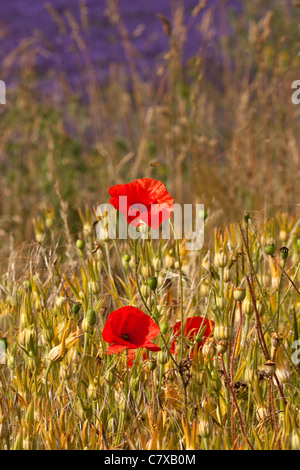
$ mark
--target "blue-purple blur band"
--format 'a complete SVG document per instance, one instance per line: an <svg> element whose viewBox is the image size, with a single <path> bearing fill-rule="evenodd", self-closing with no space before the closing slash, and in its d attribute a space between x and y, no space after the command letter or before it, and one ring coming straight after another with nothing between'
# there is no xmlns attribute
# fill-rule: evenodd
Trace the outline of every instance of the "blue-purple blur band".
<svg viewBox="0 0 300 470"><path fill-rule="evenodd" d="M173 214L173 223L175 237L179 239L186 239L186 250L198 250L202 248L204 243L204 204L185 204L181 206L180 204L173 204L172 211L167 219L162 221L160 228L156 228L150 227L152 218L157 218L162 210L167 209L163 204L155 204L151 205L151 210L148 214L148 208L142 204L135 204L129 207L128 212L124 209L124 201L122 201L123 212L118 211L109 203L99 205L95 214L100 218L96 227L96 234L99 240L130 239L170 239L173 232L170 221L171 215ZM129 224L127 220L127 215L132 217L137 216ZM149 216L149 224L148 226L145 214ZM121 197L127 200L126 195ZM143 213L143 219L140 218Z"/></svg>

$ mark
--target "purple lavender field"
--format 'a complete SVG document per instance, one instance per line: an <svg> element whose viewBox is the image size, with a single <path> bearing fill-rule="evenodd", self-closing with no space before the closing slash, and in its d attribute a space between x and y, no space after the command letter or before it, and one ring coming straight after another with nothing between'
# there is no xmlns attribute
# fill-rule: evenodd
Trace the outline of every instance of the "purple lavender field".
<svg viewBox="0 0 300 470"><path fill-rule="evenodd" d="M147 80L155 79L156 65L161 62L169 47L170 38L166 35L164 20L171 20L176 6L181 3L167 0L146 2L142 0L120 1L118 10L125 29L121 32L116 23L116 14L111 6L115 2L91 0L85 2L61 0L46 2L14 0L7 5L0 17L0 57L4 62L1 73L8 82L18 83L21 78L24 65L28 66L28 56L30 56L40 80L40 85L56 87L58 77L64 75L69 83L77 90L85 86L85 70L87 61L91 63L97 77L97 82L102 84L108 81L110 65L121 64L128 69L128 51L124 51L124 38L130 42L132 59L140 77ZM235 34L230 23L233 16L240 16L243 11L243 2L239 0L208 0L205 7L196 14L196 8L200 4L199 0L185 0L184 4L184 17L185 37L182 55L185 62L201 53L209 66L211 76L216 75L222 60L219 50L219 42L222 37L229 37ZM207 24L206 28L200 26L202 22ZM12 61L6 58L11 53ZM13 52L19 46L19 52ZM23 41L23 47L19 45Z"/></svg>

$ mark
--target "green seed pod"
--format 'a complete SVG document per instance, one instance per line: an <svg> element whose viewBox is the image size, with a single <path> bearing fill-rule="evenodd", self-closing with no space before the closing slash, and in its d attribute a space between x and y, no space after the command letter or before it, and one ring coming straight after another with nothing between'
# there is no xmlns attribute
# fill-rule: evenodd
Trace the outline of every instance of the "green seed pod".
<svg viewBox="0 0 300 470"><path fill-rule="evenodd" d="M199 217L205 221L207 218L208 214L206 209L202 209L204 210L199 210L198 213Z"/></svg>
<svg viewBox="0 0 300 470"><path fill-rule="evenodd" d="M264 247L264 249L265 253L271 256L273 256L275 251L275 245L272 243L268 244L267 243Z"/></svg>
<svg viewBox="0 0 300 470"><path fill-rule="evenodd" d="M131 259L131 256L127 254L126 253L123 257L123 259L125 263L129 263Z"/></svg>
<svg viewBox="0 0 300 470"><path fill-rule="evenodd" d="M246 289L240 286L234 289L233 294L236 301L241 302L245 299L246 293Z"/></svg>
<svg viewBox="0 0 300 470"><path fill-rule="evenodd" d="M228 345L228 341L224 340L222 340L217 343L217 349L218 353L222 354L221 355L225 354L226 350L227 352Z"/></svg>
<svg viewBox="0 0 300 470"><path fill-rule="evenodd" d="M25 289L31 291L32 287L31 281L29 280L25 280L27 281L24 281L23 285Z"/></svg>
<svg viewBox="0 0 300 470"><path fill-rule="evenodd" d="M85 241L80 239L79 238L76 242L76 244L77 248L81 251L83 251L85 247Z"/></svg>
<svg viewBox="0 0 300 470"><path fill-rule="evenodd" d="M96 314L94 310L93 309L89 309L86 314L86 320L87 324L91 329L94 328L94 327L96 323Z"/></svg>
<svg viewBox="0 0 300 470"><path fill-rule="evenodd" d="M156 277L152 277L147 279L147 283L149 287L152 291L155 291L157 288L157 283L158 285L157 279Z"/></svg>
<svg viewBox="0 0 300 470"><path fill-rule="evenodd" d="M280 255L283 260L286 260L288 256L289 250L287 247L284 247L280 248Z"/></svg>
<svg viewBox="0 0 300 470"><path fill-rule="evenodd" d="M168 330L168 323L164 320L161 325L160 328L162 334L166 334Z"/></svg>
<svg viewBox="0 0 300 470"><path fill-rule="evenodd" d="M73 316L75 316L79 313L81 306L81 304L77 303L73 305Z"/></svg>
<svg viewBox="0 0 300 470"><path fill-rule="evenodd" d="M150 370L150 371L154 371L155 370L157 366L157 362L156 359L150 359L148 362L148 366Z"/></svg>

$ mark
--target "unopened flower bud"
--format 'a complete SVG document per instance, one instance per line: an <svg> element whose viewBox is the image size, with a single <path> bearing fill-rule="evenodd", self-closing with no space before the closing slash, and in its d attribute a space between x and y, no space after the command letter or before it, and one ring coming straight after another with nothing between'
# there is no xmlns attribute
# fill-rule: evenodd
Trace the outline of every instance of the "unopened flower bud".
<svg viewBox="0 0 300 470"><path fill-rule="evenodd" d="M147 279L147 283L149 287L152 291L155 291L157 287L157 279L156 277L152 277Z"/></svg>
<svg viewBox="0 0 300 470"><path fill-rule="evenodd" d="M157 361L154 359L150 359L148 362L148 366L150 370L150 371L154 371L155 370L157 365Z"/></svg>
<svg viewBox="0 0 300 470"><path fill-rule="evenodd" d="M159 351L157 355L157 359L158 363L160 363L162 365L167 364L168 360L169 360L169 356L167 352L165 351Z"/></svg>
<svg viewBox="0 0 300 470"><path fill-rule="evenodd" d="M75 303L73 306L73 316L75 316L79 313L81 306L81 304L79 303Z"/></svg>
<svg viewBox="0 0 300 470"><path fill-rule="evenodd" d="M271 256L273 256L275 251L275 245L272 243L268 244L266 244L264 248L265 253Z"/></svg>
<svg viewBox="0 0 300 470"><path fill-rule="evenodd" d="M160 330L162 334L166 334L168 330L168 323L164 320L161 325L160 328Z"/></svg>
<svg viewBox="0 0 300 470"><path fill-rule="evenodd" d="M76 241L76 245L79 250L82 251L84 250L85 246L85 241L80 239Z"/></svg>
<svg viewBox="0 0 300 470"><path fill-rule="evenodd" d="M96 314L94 310L93 309L89 309L86 314L86 318L87 324L89 327L89 328L93 329L96 323Z"/></svg>

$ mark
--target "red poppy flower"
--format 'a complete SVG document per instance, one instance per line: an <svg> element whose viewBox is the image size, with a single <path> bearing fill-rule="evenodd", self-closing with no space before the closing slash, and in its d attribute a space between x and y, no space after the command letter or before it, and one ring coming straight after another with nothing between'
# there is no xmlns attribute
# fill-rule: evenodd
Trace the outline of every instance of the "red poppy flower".
<svg viewBox="0 0 300 470"><path fill-rule="evenodd" d="M158 229L162 222L169 219L173 210L174 199L170 195L163 183L154 179L142 178L127 184L120 184L110 187L109 191L110 197L110 204L127 217L128 223L136 227L144 223L150 227Z"/></svg>
<svg viewBox="0 0 300 470"><path fill-rule="evenodd" d="M184 338L188 338L190 340L201 333L203 330L203 335L201 340L198 344L197 349L201 348L210 334L213 329L214 325L214 321L200 316L190 317L186 319L184 326ZM175 337L179 337L181 332L181 321L179 321L175 324L173 332ZM175 353L176 347L176 339L172 343L170 350L171 353Z"/></svg>
<svg viewBox="0 0 300 470"><path fill-rule="evenodd" d="M103 340L110 344L107 350L108 355L120 352L124 350L129 350L129 354L132 354L134 349L145 348L151 351L158 351L162 349L151 342L160 332L158 325L146 314L137 308L131 306L127 306L116 310L109 315L102 333Z"/></svg>

